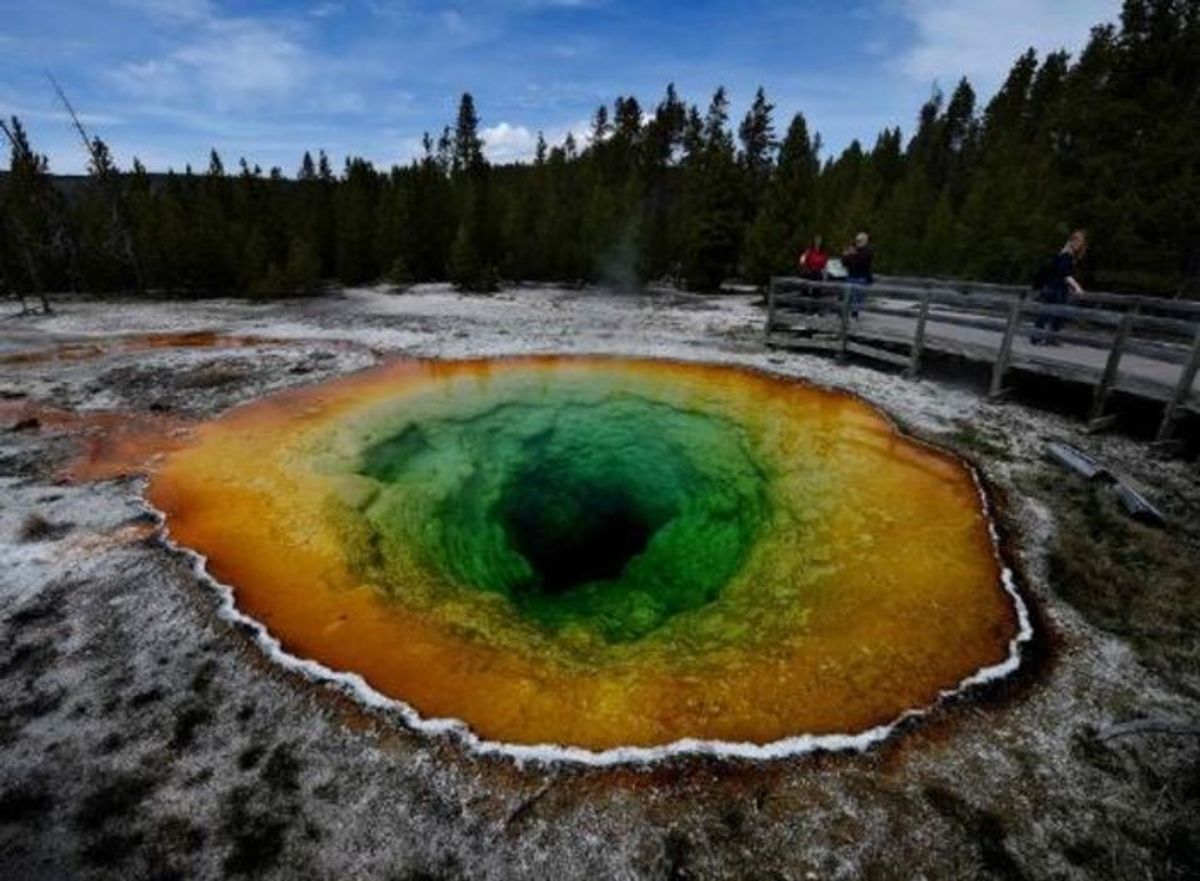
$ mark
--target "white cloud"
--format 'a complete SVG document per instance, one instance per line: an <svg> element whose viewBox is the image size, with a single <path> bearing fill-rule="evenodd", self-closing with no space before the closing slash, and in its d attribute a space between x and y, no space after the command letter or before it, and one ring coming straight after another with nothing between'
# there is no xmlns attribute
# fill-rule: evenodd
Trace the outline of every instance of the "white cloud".
<svg viewBox="0 0 1200 881"><path fill-rule="evenodd" d="M178 65L168 59L153 59L142 62L129 62L120 66L110 74L113 81L122 89L143 99L159 101L171 99L180 96L183 86Z"/></svg>
<svg viewBox="0 0 1200 881"><path fill-rule="evenodd" d="M595 7L603 4L599 0L526 0L521 5L527 9L558 8L584 8Z"/></svg>
<svg viewBox="0 0 1200 881"><path fill-rule="evenodd" d="M591 131L592 123L590 119L580 119L568 124L551 130L546 133L546 140L551 146L563 144L569 134L573 137L577 145L581 150L591 141Z"/></svg>
<svg viewBox="0 0 1200 881"><path fill-rule="evenodd" d="M25 121L30 120L54 122L68 125L72 123L71 116L64 110L48 110L9 102L0 97L0 119L6 119L15 116ZM105 126L119 126L125 123L125 118L116 114L80 112L76 114L81 123L88 127Z"/></svg>
<svg viewBox="0 0 1200 881"><path fill-rule="evenodd" d="M528 160L535 154L537 135L524 126L515 126L503 121L496 125L484 128L480 133L488 160L495 163L503 163Z"/></svg>
<svg viewBox="0 0 1200 881"><path fill-rule="evenodd" d="M1031 46L1042 53L1064 48L1076 51L1086 40L1093 25L1114 19L1120 9L1121 0L942 0L901 0L899 11L916 29L915 43L897 59L896 66L905 75L922 82L937 80L951 84L961 76L967 75L981 92L989 92L1000 83L1017 57Z"/></svg>
<svg viewBox="0 0 1200 881"><path fill-rule="evenodd" d="M203 37L173 53L173 60L191 69L190 73L204 84L218 105L242 105L260 99L283 98L300 85L307 75L308 65L304 50L274 27L246 19L229 19L210 22Z"/></svg>
<svg viewBox="0 0 1200 881"><path fill-rule="evenodd" d="M210 19L216 14L210 0L116 0L117 5L135 10L159 19L185 21L196 21Z"/></svg>
<svg viewBox="0 0 1200 881"><path fill-rule="evenodd" d="M126 62L109 75L120 88L142 100L198 103L221 110L253 107L266 101L277 101L293 94L311 77L311 59L284 27L270 22L243 18L227 18L216 15L207 3L190 0L180 6L180 14L189 16L174 21L181 41L175 47L157 58ZM171 5L165 0L122 0L149 9Z"/></svg>
<svg viewBox="0 0 1200 881"><path fill-rule="evenodd" d="M530 161L536 156L537 132L523 125L514 125L507 122L502 122L485 128L480 131L486 157L490 162L499 164ZM568 134L573 136L579 149L586 147L590 123L587 119L545 130L543 134L548 147L563 145Z"/></svg>
<svg viewBox="0 0 1200 881"><path fill-rule="evenodd" d="M340 2L321 2L309 9L308 14L312 17L319 19L339 15L344 11L344 5Z"/></svg>

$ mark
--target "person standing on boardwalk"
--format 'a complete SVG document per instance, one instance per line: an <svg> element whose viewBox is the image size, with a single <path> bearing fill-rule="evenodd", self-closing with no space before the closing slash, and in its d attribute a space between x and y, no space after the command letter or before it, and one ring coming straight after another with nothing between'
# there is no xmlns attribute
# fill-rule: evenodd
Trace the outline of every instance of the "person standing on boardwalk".
<svg viewBox="0 0 1200 881"><path fill-rule="evenodd" d="M816 234L798 259L798 267L801 277L811 280L823 280L828 260L828 254L824 251L822 237Z"/></svg>
<svg viewBox="0 0 1200 881"><path fill-rule="evenodd" d="M847 273L846 283L852 317L858 318L859 310L866 298L866 286L873 283L872 265L873 257L873 247L866 232L859 232L855 237L854 242L843 250L842 261Z"/></svg>
<svg viewBox="0 0 1200 881"><path fill-rule="evenodd" d="M1082 259L1087 249L1086 232L1082 229L1072 232L1066 243L1053 260L1039 271L1034 283L1040 302L1053 306L1066 305L1071 296L1083 293L1083 289L1075 277L1078 261ZM1060 345L1056 335L1063 325L1063 316L1039 314L1035 322L1035 331L1031 338L1031 344Z"/></svg>

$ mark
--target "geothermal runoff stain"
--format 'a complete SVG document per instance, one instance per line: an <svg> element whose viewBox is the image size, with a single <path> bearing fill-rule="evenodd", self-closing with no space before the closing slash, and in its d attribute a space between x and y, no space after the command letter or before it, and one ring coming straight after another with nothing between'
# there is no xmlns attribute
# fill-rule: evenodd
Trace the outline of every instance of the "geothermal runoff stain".
<svg viewBox="0 0 1200 881"><path fill-rule="evenodd" d="M338 381L265 399L206 425L153 476L149 492L175 541L205 556L209 573L232 588L238 608L274 633L288 653L362 677L373 691L411 706L421 717L461 719L479 739L513 745L556 744L596 751L708 740L763 745L791 738L861 735L929 706L970 679L1011 668L1027 626L1007 584L978 485L960 461L900 435L884 416L852 396L738 369L668 362L588 358L533 358L495 361L398 363Z"/></svg>

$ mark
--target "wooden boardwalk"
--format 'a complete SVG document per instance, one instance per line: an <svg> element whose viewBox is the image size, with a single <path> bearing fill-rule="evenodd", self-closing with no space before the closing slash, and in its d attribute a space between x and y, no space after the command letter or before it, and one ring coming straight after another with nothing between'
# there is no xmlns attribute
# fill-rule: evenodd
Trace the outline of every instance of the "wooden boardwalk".
<svg viewBox="0 0 1200 881"><path fill-rule="evenodd" d="M1100 430L1115 421L1108 411L1109 396L1116 390L1164 404L1156 441L1168 443L1184 410L1200 413L1200 303L1108 293L1088 293L1072 298L1070 305L1051 306L1034 300L1027 289L1011 286L930 279L881 276L869 287L858 318L853 317L848 287L841 281L811 281L790 277L773 278L768 289L765 331L767 345L832 352L840 357L856 355L902 367L908 376L918 376L927 353L955 355L990 367L989 395L999 398L1008 393L1007 379L1011 371L1020 370L1092 386L1089 430ZM1038 317L1061 317L1064 330L1044 333L1054 345L1033 345Z"/></svg>

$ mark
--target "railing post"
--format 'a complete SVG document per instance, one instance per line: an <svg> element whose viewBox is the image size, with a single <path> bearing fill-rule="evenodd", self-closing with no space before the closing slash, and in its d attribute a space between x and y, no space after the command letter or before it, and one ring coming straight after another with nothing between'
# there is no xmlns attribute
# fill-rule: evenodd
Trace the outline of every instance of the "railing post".
<svg viewBox="0 0 1200 881"><path fill-rule="evenodd" d="M910 363L905 373L908 378L915 378L918 374L924 346L926 324L930 303L930 292L927 285L926 290L921 297L918 316L914 339L912 346Z"/></svg>
<svg viewBox="0 0 1200 881"><path fill-rule="evenodd" d="M1171 439L1173 433L1177 410L1184 405L1191 393L1192 386L1200 369L1200 329L1198 327L1189 359L1183 368L1176 388L1172 398L1167 404L1156 437L1156 442L1163 443Z"/></svg>
<svg viewBox="0 0 1200 881"><path fill-rule="evenodd" d="M844 361L847 357L848 347L848 336L850 317L851 299L852 295L851 285L847 283L843 287L840 304L840 342L839 359Z"/></svg>
<svg viewBox="0 0 1200 881"><path fill-rule="evenodd" d="M1022 300L1014 300L1010 308L1006 328L994 363L989 392L989 398L995 399L1001 397L1003 390L1003 381L1009 365L1013 343L1021 315Z"/></svg>
<svg viewBox="0 0 1200 881"><path fill-rule="evenodd" d="M767 313L764 330L764 336L769 338L773 328L776 305L776 281L775 277L771 277L769 281L767 295Z"/></svg>
<svg viewBox="0 0 1200 881"><path fill-rule="evenodd" d="M1102 376L1094 391L1092 404L1088 419L1088 431L1098 431L1107 426L1108 422L1103 420L1105 408L1110 391L1117 378L1121 359L1136 317L1140 308L1136 304L1124 314L1115 334L1113 344L1110 350Z"/></svg>

